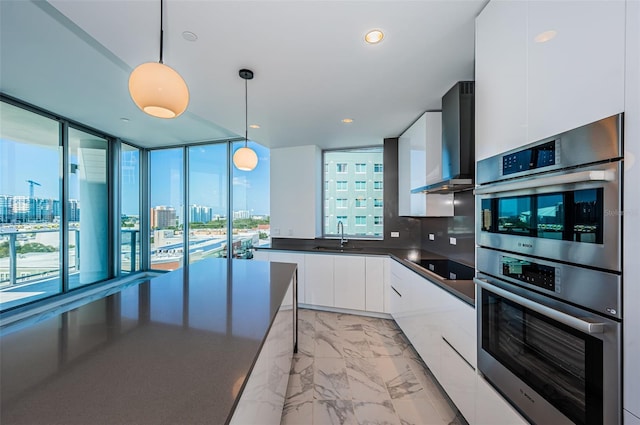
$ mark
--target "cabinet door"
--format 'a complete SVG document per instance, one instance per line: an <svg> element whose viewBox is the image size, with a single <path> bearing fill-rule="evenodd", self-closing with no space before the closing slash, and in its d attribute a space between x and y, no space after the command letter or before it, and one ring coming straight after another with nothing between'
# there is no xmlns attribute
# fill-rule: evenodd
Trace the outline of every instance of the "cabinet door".
<svg viewBox="0 0 640 425"><path fill-rule="evenodd" d="M400 216L425 216L425 204L424 194L412 194L411 189L425 185L426 169L426 119L424 114L400 136L398 143L398 207Z"/></svg>
<svg viewBox="0 0 640 425"><path fill-rule="evenodd" d="M481 423L476 420L475 409L476 372L448 343L446 339L441 338L440 346L441 350L441 368L442 372L438 378L438 380L454 403L469 423Z"/></svg>
<svg viewBox="0 0 640 425"><path fill-rule="evenodd" d="M527 43L528 59L528 140L533 142L595 121L624 111L625 21L625 1L586 1L560 0L556 1L528 1ZM555 36L545 42L536 42L535 38L549 31L555 31Z"/></svg>
<svg viewBox="0 0 640 425"><path fill-rule="evenodd" d="M433 283L416 273L409 271L409 283L406 290L407 294L408 311L403 330L405 334L423 360L436 376L440 366L440 346L443 306L445 293Z"/></svg>
<svg viewBox="0 0 640 425"><path fill-rule="evenodd" d="M480 424L505 425L516 425L528 423L509 403L486 382L482 376L478 375L476 385L476 402L475 423Z"/></svg>
<svg viewBox="0 0 640 425"><path fill-rule="evenodd" d="M373 312L384 312L384 295L385 257L371 257L365 257L365 281L366 285L365 290L365 310Z"/></svg>
<svg viewBox="0 0 640 425"><path fill-rule="evenodd" d="M271 252L269 258L270 261L274 262L293 263L297 264L298 268L298 303L305 303L305 254L296 253L290 252Z"/></svg>
<svg viewBox="0 0 640 425"><path fill-rule="evenodd" d="M403 266L395 261L391 261L390 270L390 278L388 288L389 308L389 312L402 330L402 316L404 311L403 298L404 287L403 284Z"/></svg>
<svg viewBox="0 0 640 425"><path fill-rule="evenodd" d="M334 256L330 255L316 254L305 254L305 304L334 307Z"/></svg>
<svg viewBox="0 0 640 425"><path fill-rule="evenodd" d="M365 310L365 257L345 255L336 255L334 258L334 307L360 310Z"/></svg>
<svg viewBox="0 0 640 425"><path fill-rule="evenodd" d="M463 358L475 368L477 355L476 346L477 333L476 324L476 313L475 308L459 299L453 295L437 288L443 292L444 299L442 303L445 306L440 318L442 322L442 327L441 331L442 335Z"/></svg>
<svg viewBox="0 0 640 425"><path fill-rule="evenodd" d="M475 146L476 161L525 144L527 139L527 87L526 18L527 3L523 1L493 1L488 4L476 20L475 103Z"/></svg>

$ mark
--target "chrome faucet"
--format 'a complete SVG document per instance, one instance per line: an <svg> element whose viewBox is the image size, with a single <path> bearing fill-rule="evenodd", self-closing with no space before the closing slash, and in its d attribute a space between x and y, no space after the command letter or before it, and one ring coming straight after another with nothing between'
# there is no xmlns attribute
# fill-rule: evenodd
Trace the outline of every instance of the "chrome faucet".
<svg viewBox="0 0 640 425"><path fill-rule="evenodd" d="M345 243L349 242L348 241L348 240L344 238L344 225L342 221L338 221L337 226L337 232L340 233L341 236L340 241L340 248L343 248Z"/></svg>

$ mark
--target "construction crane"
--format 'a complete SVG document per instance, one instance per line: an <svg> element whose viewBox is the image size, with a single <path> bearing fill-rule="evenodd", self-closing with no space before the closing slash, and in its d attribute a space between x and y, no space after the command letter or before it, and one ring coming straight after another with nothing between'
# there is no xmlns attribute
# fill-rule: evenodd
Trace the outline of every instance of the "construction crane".
<svg viewBox="0 0 640 425"><path fill-rule="evenodd" d="M41 184L35 181L31 180L26 180L27 183L29 183L29 194L31 199L35 198L34 197L34 185L41 186Z"/></svg>

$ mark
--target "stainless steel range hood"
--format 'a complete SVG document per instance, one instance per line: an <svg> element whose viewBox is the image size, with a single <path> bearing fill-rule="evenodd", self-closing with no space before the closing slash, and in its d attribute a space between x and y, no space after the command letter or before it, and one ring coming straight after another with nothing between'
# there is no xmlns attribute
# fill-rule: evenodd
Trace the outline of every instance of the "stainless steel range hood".
<svg viewBox="0 0 640 425"><path fill-rule="evenodd" d="M474 81L463 81L455 84L442 98L442 181L410 190L414 193L451 193L474 188L475 162L474 111Z"/></svg>

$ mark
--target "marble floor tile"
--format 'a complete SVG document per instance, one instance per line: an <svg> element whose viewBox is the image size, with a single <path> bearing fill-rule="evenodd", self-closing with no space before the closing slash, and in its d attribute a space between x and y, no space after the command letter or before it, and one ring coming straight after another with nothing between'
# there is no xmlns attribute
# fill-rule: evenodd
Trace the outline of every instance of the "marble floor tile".
<svg viewBox="0 0 640 425"><path fill-rule="evenodd" d="M339 332L335 330L318 330L315 335L315 357L320 357L343 358L343 341L339 334Z"/></svg>
<svg viewBox="0 0 640 425"><path fill-rule="evenodd" d="M312 314L299 314L298 321L298 354L313 356L315 352L315 312Z"/></svg>
<svg viewBox="0 0 640 425"><path fill-rule="evenodd" d="M363 400L380 402L391 398L382 378L376 369L376 365L372 359L360 358L345 358L346 369L353 400Z"/></svg>
<svg viewBox="0 0 640 425"><path fill-rule="evenodd" d="M316 400L313 404L313 412L312 419L314 425L359 425L354 414L353 403L351 400Z"/></svg>
<svg viewBox="0 0 640 425"><path fill-rule="evenodd" d="M393 320L313 310L301 309L299 313L299 352L294 356L288 382L287 395L281 421L282 425L386 424L397 425L442 425L446 424L467 425L459 414L424 363Z"/></svg>
<svg viewBox="0 0 640 425"><path fill-rule="evenodd" d="M359 401L354 401L353 404L354 412L359 425L401 425L398 415L396 413L391 400L385 400L381 402Z"/></svg>
<svg viewBox="0 0 640 425"><path fill-rule="evenodd" d="M401 425L449 425L439 414L429 399L425 398L420 399L398 399L392 400L394 408L400 420Z"/></svg>
<svg viewBox="0 0 640 425"><path fill-rule="evenodd" d="M426 397L425 392L412 370L406 358L401 356L393 357L382 357L375 359L379 371L392 399L405 398L415 398Z"/></svg>
<svg viewBox="0 0 640 425"><path fill-rule="evenodd" d="M430 398L443 398L442 394L442 390L432 373L427 367L422 360L415 358L407 358L407 362L422 387Z"/></svg>
<svg viewBox="0 0 640 425"><path fill-rule="evenodd" d="M292 361L292 365L288 383L286 399L289 401L295 402L308 401L313 400L314 388L314 369L313 365L314 361L313 357L305 356L298 357L294 357Z"/></svg>
<svg viewBox="0 0 640 425"><path fill-rule="evenodd" d="M309 425L313 414L313 400L296 403L286 402L283 411L281 419L281 425Z"/></svg>
<svg viewBox="0 0 640 425"><path fill-rule="evenodd" d="M346 369L345 361L341 358L316 358L314 362L314 398L317 400L351 400L351 394Z"/></svg>
<svg viewBox="0 0 640 425"><path fill-rule="evenodd" d="M363 331L361 330L344 330L339 332L338 336L342 342L341 351L343 357L347 358L352 357L365 358L369 358L373 357L373 353L371 349L368 341Z"/></svg>

